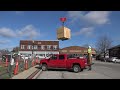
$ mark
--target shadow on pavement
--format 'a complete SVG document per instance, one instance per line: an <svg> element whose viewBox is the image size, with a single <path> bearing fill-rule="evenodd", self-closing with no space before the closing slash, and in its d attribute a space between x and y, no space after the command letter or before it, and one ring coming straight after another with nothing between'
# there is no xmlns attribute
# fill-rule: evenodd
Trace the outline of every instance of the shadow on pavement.
<svg viewBox="0 0 120 90"><path fill-rule="evenodd" d="M41 67L37 66L34 68L41 69Z"/></svg>
<svg viewBox="0 0 120 90"><path fill-rule="evenodd" d="M74 73L72 70L62 69L48 69L48 71L62 71L73 72Z"/></svg>

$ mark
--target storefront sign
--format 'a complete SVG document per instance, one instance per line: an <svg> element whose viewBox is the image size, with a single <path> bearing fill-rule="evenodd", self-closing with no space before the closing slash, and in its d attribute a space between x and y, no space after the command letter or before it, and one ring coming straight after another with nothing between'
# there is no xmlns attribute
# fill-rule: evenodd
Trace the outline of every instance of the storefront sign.
<svg viewBox="0 0 120 90"><path fill-rule="evenodd" d="M69 50L69 52L81 52L81 50Z"/></svg>

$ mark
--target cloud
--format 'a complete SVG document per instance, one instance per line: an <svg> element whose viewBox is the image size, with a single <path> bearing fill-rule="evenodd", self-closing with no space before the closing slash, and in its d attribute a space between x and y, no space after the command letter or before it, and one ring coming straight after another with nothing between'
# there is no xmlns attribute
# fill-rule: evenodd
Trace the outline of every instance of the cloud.
<svg viewBox="0 0 120 90"><path fill-rule="evenodd" d="M33 25L28 25L26 26L20 30L19 29L17 35L18 33L18 36L22 37L20 36L24 36L30 38L30 39L35 37L39 35L39 34L36 29Z"/></svg>
<svg viewBox="0 0 120 90"><path fill-rule="evenodd" d="M24 13L24 11L15 11L15 13L19 15Z"/></svg>
<svg viewBox="0 0 120 90"><path fill-rule="evenodd" d="M26 26L22 28L17 30L13 30L9 28L0 28L0 36L8 38L13 38L22 37L26 37L31 39L38 36L40 33L40 31L38 34L38 30L32 25L26 25Z"/></svg>
<svg viewBox="0 0 120 90"><path fill-rule="evenodd" d="M92 11L88 13L84 16L85 19L94 24L102 25L103 24L109 23L109 16L110 12L108 11Z"/></svg>
<svg viewBox="0 0 120 90"><path fill-rule="evenodd" d="M95 31L96 26L101 25L110 24L110 18L109 17L111 12L109 11L68 11L67 13L70 20L70 22L67 22L71 25L75 25L77 27L81 28L82 26L82 29L80 31L76 32L73 33L72 36L84 35L88 37L91 37L93 34L94 29Z"/></svg>
<svg viewBox="0 0 120 90"><path fill-rule="evenodd" d="M86 27L88 28L83 28L77 32L72 33L72 36L84 35L88 37L92 36L93 34L94 28L92 27Z"/></svg>
<svg viewBox="0 0 120 90"><path fill-rule="evenodd" d="M73 23L77 21L83 21L89 24L96 25L101 25L109 23L110 19L109 20L109 16L111 12L109 11L91 11L87 12L79 11L68 11L68 17L71 18L71 22Z"/></svg>
<svg viewBox="0 0 120 90"><path fill-rule="evenodd" d="M0 44L5 44L10 42L10 40L0 40Z"/></svg>
<svg viewBox="0 0 120 90"><path fill-rule="evenodd" d="M7 28L0 28L0 36L6 37L10 38L8 37L16 37L16 36L15 32L11 29Z"/></svg>

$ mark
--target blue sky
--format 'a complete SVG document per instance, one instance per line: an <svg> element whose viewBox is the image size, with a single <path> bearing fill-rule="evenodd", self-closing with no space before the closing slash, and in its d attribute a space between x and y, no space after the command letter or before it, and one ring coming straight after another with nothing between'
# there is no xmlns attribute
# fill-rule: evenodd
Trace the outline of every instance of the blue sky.
<svg viewBox="0 0 120 90"><path fill-rule="evenodd" d="M102 35L106 35L110 37L113 41L113 45L117 45L120 44L120 20L120 11L0 11L0 49L11 49L16 46L19 46L19 41L22 40L57 40L57 36L56 34L57 28L61 27L62 23L60 22L59 18L64 17L68 18L67 19L66 23L65 21L65 26L71 29L71 35L72 35L70 40L62 41L60 41L60 48L76 45L77 46L81 46L85 44L88 44L92 46L93 47L95 47L95 44L98 37Z"/></svg>

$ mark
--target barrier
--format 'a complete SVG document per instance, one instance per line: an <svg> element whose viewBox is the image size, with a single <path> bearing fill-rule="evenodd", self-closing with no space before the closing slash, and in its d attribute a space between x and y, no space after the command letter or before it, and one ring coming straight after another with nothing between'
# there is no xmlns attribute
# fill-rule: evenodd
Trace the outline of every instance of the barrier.
<svg viewBox="0 0 120 90"><path fill-rule="evenodd" d="M2 63L0 59L0 61L0 66Z"/></svg>
<svg viewBox="0 0 120 90"><path fill-rule="evenodd" d="M8 67L8 56L6 59L5 66Z"/></svg>
<svg viewBox="0 0 120 90"><path fill-rule="evenodd" d="M30 68L30 60L28 60L28 68Z"/></svg>
<svg viewBox="0 0 120 90"><path fill-rule="evenodd" d="M18 74L18 61L17 59L14 71L14 75Z"/></svg>
<svg viewBox="0 0 120 90"><path fill-rule="evenodd" d="M32 60L32 66L34 66L35 62L34 64L34 60Z"/></svg>
<svg viewBox="0 0 120 90"><path fill-rule="evenodd" d="M28 62L29 61L25 60L25 70L29 69L28 68Z"/></svg>
<svg viewBox="0 0 120 90"><path fill-rule="evenodd" d="M38 58L36 58L36 64L38 64Z"/></svg>
<svg viewBox="0 0 120 90"><path fill-rule="evenodd" d="M19 68L18 72L24 71L24 63L25 62L21 61L19 63Z"/></svg>

